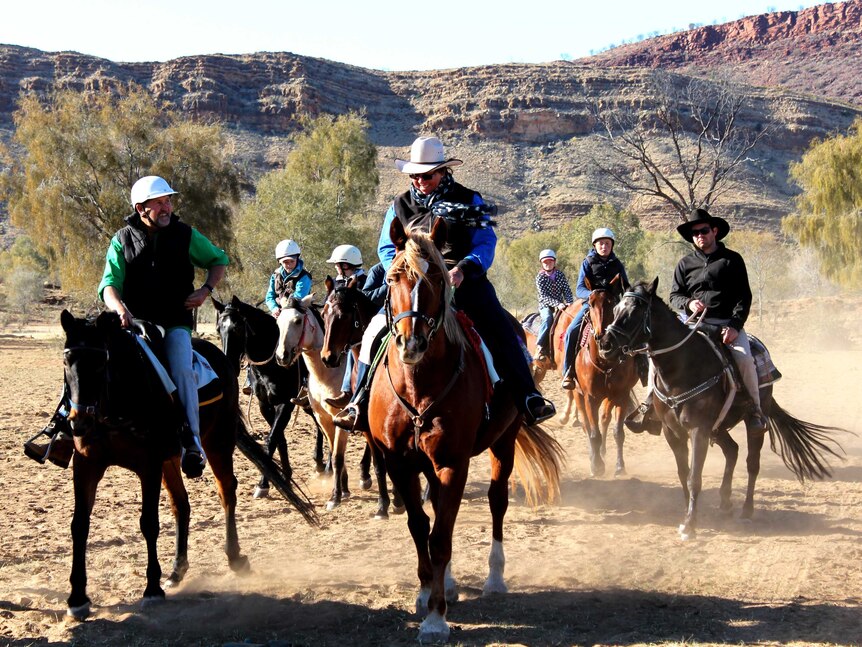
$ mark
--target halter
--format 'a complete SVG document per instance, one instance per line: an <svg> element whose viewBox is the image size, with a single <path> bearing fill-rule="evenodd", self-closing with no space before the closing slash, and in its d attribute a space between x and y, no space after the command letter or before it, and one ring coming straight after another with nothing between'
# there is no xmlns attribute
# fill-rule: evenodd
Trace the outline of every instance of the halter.
<svg viewBox="0 0 862 647"><path fill-rule="evenodd" d="M107 348L103 347L98 347L87 345L77 345L79 346L68 347L63 349L64 361L68 362L68 358L71 353L81 351L100 354L104 356L104 363L106 367L109 359L109 352ZM93 404L85 404L73 401L71 396L68 398L70 410L79 413L89 415L95 417L98 411L98 402Z"/></svg>

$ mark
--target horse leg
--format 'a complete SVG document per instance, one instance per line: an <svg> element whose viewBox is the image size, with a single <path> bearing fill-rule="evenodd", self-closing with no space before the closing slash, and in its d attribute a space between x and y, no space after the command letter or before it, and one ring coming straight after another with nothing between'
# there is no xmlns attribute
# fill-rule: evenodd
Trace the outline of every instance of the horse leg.
<svg viewBox="0 0 862 647"><path fill-rule="evenodd" d="M247 573L250 569L247 557L241 554L236 526L237 480L234 474L233 455L233 443L227 444L227 438L221 438L222 446L218 447L206 447L207 456L214 476L220 501L225 514L225 525L226 529L225 550L231 570L237 573ZM222 426L227 426L228 422L215 422L217 427L209 433L213 434L222 431ZM210 438L208 433L205 439Z"/></svg>
<svg viewBox="0 0 862 647"><path fill-rule="evenodd" d="M677 433L675 430L665 427L665 434L666 440L674 455L676 464L678 477L683 491L683 499L687 505L689 497L688 481L689 467L689 454L687 433Z"/></svg>
<svg viewBox="0 0 862 647"><path fill-rule="evenodd" d="M161 568L158 560L157 541L160 529L159 522L159 499L162 477L162 464L152 460L153 464L146 465L139 475L141 483L142 497L141 513L139 525L146 542L147 551L146 586L143 597L143 605L164 599L165 593L161 586Z"/></svg>
<svg viewBox="0 0 862 647"><path fill-rule="evenodd" d="M179 460L175 457L163 463L162 480L168 493L175 522L175 556L171 574L163 583L164 588L171 588L179 585L189 568L188 555L188 542L190 515L190 507L188 495L180 470Z"/></svg>
<svg viewBox="0 0 862 647"><path fill-rule="evenodd" d="M746 463L748 475L748 479L746 491L746 495L740 517L743 520L751 520L754 508L754 494L756 482L760 471L760 457L766 434L761 430L752 431L746 422L747 438L747 454Z"/></svg>
<svg viewBox="0 0 862 647"><path fill-rule="evenodd" d="M488 492L489 505L492 517L492 535L491 550L488 561L489 567L489 574L483 586L483 595L506 593L508 589L504 579L505 561L505 555L503 545L503 526L504 518L508 508L508 482L514 466L515 438L519 428L515 427L490 448L491 480Z"/></svg>
<svg viewBox="0 0 862 647"><path fill-rule="evenodd" d="M457 600L457 590L451 577L450 565L452 550L452 538L454 526L468 474L468 463L451 467L437 468L436 473L439 484L436 497L435 518L429 539L429 549L432 572L430 592L427 603L428 614L419 627L419 642L444 642L448 640L450 629L446 620L447 606L447 578L449 582L449 596Z"/></svg>
<svg viewBox="0 0 862 647"><path fill-rule="evenodd" d="M709 444L711 428L703 426L697 426L691 434L691 467L688 478L689 498L687 510L685 518L679 529L681 539L685 540L694 539L696 535L697 503L702 487L702 475Z"/></svg>
<svg viewBox="0 0 862 647"><path fill-rule="evenodd" d="M625 434L623 426L623 422L625 417L624 411L624 407L614 404L608 399L608 406L604 409L602 418L603 430L603 437L607 439L607 433L611 418L616 411L616 415L614 425L614 438L617 452L616 459L616 465L614 474L615 478L626 474L623 449L624 451Z"/></svg>
<svg viewBox="0 0 862 647"><path fill-rule="evenodd" d="M589 443L590 471L592 477L600 477L604 475L605 471L605 466L601 451L602 443L602 434L599 427L599 402L591 396L584 394L584 421Z"/></svg>
<svg viewBox="0 0 862 647"><path fill-rule="evenodd" d="M92 462L77 454L73 464L74 509L71 527L73 550L72 570L70 576L71 592L67 600L67 615L78 620L84 620L89 616L91 602L86 593L87 580L86 569L86 549L92 510L94 505L97 487L107 468L106 464Z"/></svg>
<svg viewBox="0 0 862 647"><path fill-rule="evenodd" d="M722 480L720 488L720 510L727 512L732 508L731 498L733 473L737 462L739 446L726 431L719 434L715 437L715 443L721 448L725 458L725 466Z"/></svg>
<svg viewBox="0 0 862 647"><path fill-rule="evenodd" d="M366 443L360 463L360 486L362 490L369 490L372 485L372 480L370 471L372 460L372 451L369 443Z"/></svg>
<svg viewBox="0 0 862 647"><path fill-rule="evenodd" d="M388 491L385 461L382 451L374 445L369 436L366 445L366 451L370 451L373 459L373 464L378 487L378 507L373 518L386 521L389 517L388 510L390 503L390 499ZM400 507L400 513L404 511L402 502L397 490L393 487L396 503L394 512L399 513L398 507Z"/></svg>
<svg viewBox="0 0 862 647"><path fill-rule="evenodd" d="M329 512L342 503L342 499L350 497L350 493L347 484L347 474L344 463L345 453L347 441L347 431L332 426L332 430L327 430L327 434L330 438L333 479L333 488L331 496L326 505L326 508Z"/></svg>
<svg viewBox="0 0 862 647"><path fill-rule="evenodd" d="M324 462L324 447L323 443L324 439L324 433L317 422L316 417L312 416L316 427L315 442L313 457L317 473L322 474L327 472L331 472L331 453L328 460Z"/></svg>
<svg viewBox="0 0 862 647"><path fill-rule="evenodd" d="M574 396L572 391L565 390L565 395L566 399L565 406L562 413L558 417L558 421L560 425L565 425L569 422L574 404Z"/></svg>
<svg viewBox="0 0 862 647"><path fill-rule="evenodd" d="M294 406L291 402L290 404L278 404L271 409L271 416L272 420L267 442L267 452L269 459L273 456L276 450L278 451L284 477L289 483L292 478L292 468L290 464L288 449L285 436L285 430L291 416ZM258 499L268 497L270 488L268 479L263 474L253 493L253 498Z"/></svg>
<svg viewBox="0 0 862 647"><path fill-rule="evenodd" d="M259 399L259 406L261 414L270 426L270 430L267 436L266 449L267 456L271 459L275 452L277 445L277 439L275 431L275 424L277 417L276 408L267 400ZM267 497L269 492L269 481L265 475L261 475L260 479L252 494L255 499Z"/></svg>

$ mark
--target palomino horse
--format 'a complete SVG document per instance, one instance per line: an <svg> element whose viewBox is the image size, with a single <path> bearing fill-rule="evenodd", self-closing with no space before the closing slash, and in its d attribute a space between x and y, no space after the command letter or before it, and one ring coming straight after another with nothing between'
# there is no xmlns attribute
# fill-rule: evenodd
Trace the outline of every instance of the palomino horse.
<svg viewBox="0 0 862 647"><path fill-rule="evenodd" d="M750 406L750 399L743 389L737 391L729 362L716 344L703 335L690 330L656 294L657 278L650 284L641 283L626 293L615 309L615 319L607 329L599 344L602 357L611 360L622 354L648 353L655 367L655 408L663 423L665 436L674 454L687 508L685 518L679 529L682 539L695 537L697 505L706 454L711 441L719 444L725 456L725 468L720 490L720 509L729 511L733 470L738 456L738 445L727 432L744 418ZM839 428L822 426L797 419L781 408L772 396L772 386L761 387L761 407L768 420L771 449L778 452L785 464L800 480L825 478L831 475L827 460L829 456L840 457L841 448L831 436ZM754 505L753 498L765 433L753 430L746 421L748 485L741 515L746 520L752 518ZM689 437L691 441L691 464L689 464Z"/></svg>
<svg viewBox="0 0 862 647"><path fill-rule="evenodd" d="M358 355L357 346L361 342L363 333L372 317L379 311L379 307L356 286L356 281L352 278L345 287L336 287L331 278L327 277L325 283L327 290L327 298L322 310L325 334L320 358L327 367L334 368L340 365L342 356L352 352ZM378 487L378 507L374 519L389 519L388 511L390 503L383 456L367 437L366 454L371 450ZM404 513L404 505L399 493L395 489L394 494L393 513L398 514Z"/></svg>
<svg viewBox="0 0 862 647"><path fill-rule="evenodd" d="M632 405L631 390L638 379L634 359L629 357L607 360L600 356L598 343L604 333L605 327L613 321L613 308L620 297L620 275L611 280L609 289L593 289L586 280L587 286L591 291L589 299L589 320L592 330L585 345L577 355L574 366L578 388L574 391L579 412L589 439L591 473L594 477L603 475L605 470L604 457L608 430L612 416L615 412L614 438L617 450L615 476L626 474L623 453L625 435L623 427L624 417ZM573 339L572 343L580 343Z"/></svg>
<svg viewBox="0 0 862 647"><path fill-rule="evenodd" d="M278 364L289 368L301 355L309 369L308 386L309 398L312 410L330 445L333 477L333 487L331 496L326 505L327 511L339 506L342 500L349 497L348 476L344 463L348 432L335 426L333 418L338 411L325 401L340 395L344 367L331 368L324 365L321 359L321 350L324 338L323 320L312 304L313 295L309 295L300 300L289 297L278 317L279 336L275 353Z"/></svg>
<svg viewBox="0 0 862 647"><path fill-rule="evenodd" d="M532 365L534 380L539 387L549 372L556 371L557 379L562 380L563 360L565 353L564 333L583 305L581 300L576 300L573 304L569 304L557 317L556 323L549 333L549 339L551 348L542 360L533 360ZM572 391L564 390L566 403L562 413L558 417L560 424L568 424L574 407L574 396ZM537 343L537 338L533 331L522 325L523 332L528 350L531 356L535 358Z"/></svg>
<svg viewBox="0 0 862 647"><path fill-rule="evenodd" d="M295 407L291 399L297 395L301 385L300 363L288 368L278 365L275 359L275 348L278 340L279 332L275 318L234 296L229 303L224 304L211 297L218 315L216 325L222 344L222 348L237 376L240 374L242 357L250 364L254 392L259 404L260 413L270 426L267 442L267 453L271 458L277 449L285 479L291 480L292 474L285 432ZM266 497L269 492L269 482L263 474L254 491L254 498ZM324 470L322 443L316 442L314 458L319 472ZM318 440L322 441L322 433L318 427Z"/></svg>
<svg viewBox="0 0 862 647"><path fill-rule="evenodd" d="M164 598L156 545L159 532L158 507L161 481L168 491L176 523L176 546L173 570L164 586L177 586L189 568L187 553L190 507L179 464L176 403L172 403L131 332L121 329L118 315L107 311L94 320L77 319L64 309L60 318L66 337L64 352L64 371L71 404L70 421L74 437L73 479L75 500L72 524L73 556L67 614L80 620L88 617L91 603L86 592L86 547L97 488L109 465L117 465L135 472L141 481L142 507L140 526L147 548L145 601ZM248 433L239 411L237 382L225 356L214 345L196 338L194 346L218 374L222 393L201 404L201 436L226 518L225 548L232 571L248 572L248 559L240 553L235 518L237 480L233 468L233 452L236 444L301 513L308 522L317 523L312 504L292 488Z"/></svg>
<svg viewBox="0 0 862 647"><path fill-rule="evenodd" d="M450 571L453 529L465 486L471 457L490 449L491 479L488 495L492 518L492 542L489 560L490 572L482 590L487 594L507 591L504 580L503 521L508 505L508 479L516 463L530 498L536 495L542 478L548 487L541 493L550 499L558 492L562 450L555 440L538 426L526 427L503 384L492 397L482 355L468 339L451 308L449 277L439 248L445 241L445 221L437 218L430 234L405 230L396 217L390 231L397 252L387 275L389 290L387 309L392 335L382 364L375 373L368 416L373 441L383 450L387 472L406 502L409 529L417 551L420 589L416 602L417 613L428 613L420 626L419 641L447 640L450 631L446 620L447 602L457 600L457 590ZM425 474L435 515L433 530L423 507L419 473Z"/></svg>

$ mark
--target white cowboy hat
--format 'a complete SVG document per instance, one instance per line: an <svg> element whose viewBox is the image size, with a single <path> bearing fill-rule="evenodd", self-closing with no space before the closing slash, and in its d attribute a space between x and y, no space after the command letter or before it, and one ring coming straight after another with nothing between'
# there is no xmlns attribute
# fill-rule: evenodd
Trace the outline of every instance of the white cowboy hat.
<svg viewBox="0 0 862 647"><path fill-rule="evenodd" d="M413 143L410 150L410 160L395 159L395 164L399 171L406 174L417 174L428 173L443 167L454 167L463 164L462 160L451 158L446 160L443 143L436 137L419 137Z"/></svg>

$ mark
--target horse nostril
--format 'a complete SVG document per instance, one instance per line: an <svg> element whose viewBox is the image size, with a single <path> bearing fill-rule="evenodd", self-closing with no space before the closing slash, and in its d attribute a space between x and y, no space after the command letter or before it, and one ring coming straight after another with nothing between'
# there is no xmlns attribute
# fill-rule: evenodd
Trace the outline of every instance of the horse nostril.
<svg viewBox="0 0 862 647"><path fill-rule="evenodd" d="M405 347L404 346L404 336L400 333L396 335L395 339L396 347L401 348Z"/></svg>

